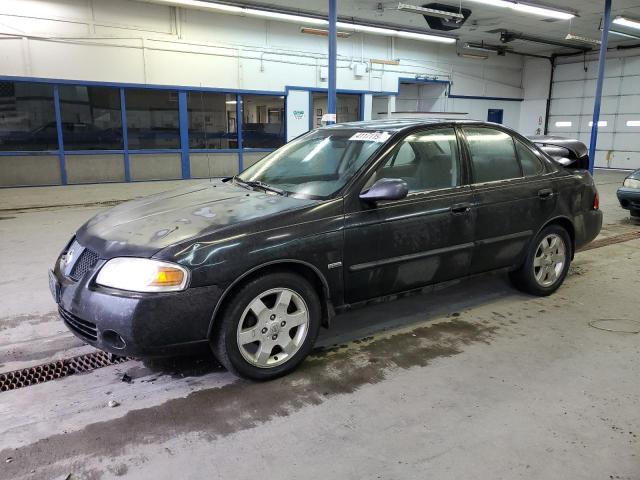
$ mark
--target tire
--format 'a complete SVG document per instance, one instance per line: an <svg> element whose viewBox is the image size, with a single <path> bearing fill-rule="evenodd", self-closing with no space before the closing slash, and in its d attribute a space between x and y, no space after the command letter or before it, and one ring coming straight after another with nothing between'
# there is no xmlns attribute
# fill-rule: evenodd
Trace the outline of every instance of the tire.
<svg viewBox="0 0 640 480"><path fill-rule="evenodd" d="M568 271L572 256L572 244L568 232L562 227L558 225L550 225L545 228L534 238L530 244L525 261L519 269L510 273L510 278L514 286L521 291L538 296L547 296L555 292L563 283Z"/></svg>
<svg viewBox="0 0 640 480"><path fill-rule="evenodd" d="M283 271L264 275L249 281L233 294L222 311L211 339L211 348L218 361L231 372L240 377L261 381L274 379L287 374L294 370L311 351L318 334L321 322L321 306L319 297L313 286L304 278L295 274Z"/></svg>

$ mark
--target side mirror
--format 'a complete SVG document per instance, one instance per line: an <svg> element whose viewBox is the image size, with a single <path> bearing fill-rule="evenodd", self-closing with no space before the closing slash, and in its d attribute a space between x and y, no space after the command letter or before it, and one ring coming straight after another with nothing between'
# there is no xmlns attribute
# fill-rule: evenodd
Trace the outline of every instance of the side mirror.
<svg viewBox="0 0 640 480"><path fill-rule="evenodd" d="M359 197L361 199L370 202L374 202L388 200L399 200L405 198L407 195L409 190L406 181L399 179L382 178L374 183L367 191L361 193Z"/></svg>

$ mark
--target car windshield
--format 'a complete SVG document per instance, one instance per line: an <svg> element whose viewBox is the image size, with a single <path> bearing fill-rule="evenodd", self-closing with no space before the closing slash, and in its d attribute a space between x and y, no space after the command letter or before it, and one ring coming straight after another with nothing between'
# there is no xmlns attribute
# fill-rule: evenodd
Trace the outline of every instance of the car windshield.
<svg viewBox="0 0 640 480"><path fill-rule="evenodd" d="M235 178L241 182L250 183L256 182L255 185L269 187L275 191L279 190L289 194L302 196L308 198L327 198L342 188L365 163L391 136L390 132L376 131L366 131L350 129L324 129L311 132L290 142L253 165Z"/></svg>

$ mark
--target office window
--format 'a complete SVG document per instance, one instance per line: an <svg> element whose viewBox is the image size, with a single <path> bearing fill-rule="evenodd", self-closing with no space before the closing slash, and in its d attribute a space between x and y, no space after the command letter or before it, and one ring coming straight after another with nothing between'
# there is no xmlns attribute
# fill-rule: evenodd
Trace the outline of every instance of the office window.
<svg viewBox="0 0 640 480"><path fill-rule="evenodd" d="M63 137L65 150L106 150L123 148L122 127L119 88L76 86L59 86Z"/></svg>
<svg viewBox="0 0 640 480"><path fill-rule="evenodd" d="M339 123L351 122L360 120L360 100L361 96L358 94L337 94L336 99L336 122ZM312 103L314 119L313 122L314 128L318 128L322 126L322 116L328 112L328 97L327 93L317 92L312 94Z"/></svg>
<svg viewBox="0 0 640 480"><path fill-rule="evenodd" d="M475 183L480 183L522 177L522 173L515 153L514 142L511 136L501 131L489 128L478 128L466 127L464 130L471 156Z"/></svg>
<svg viewBox="0 0 640 480"><path fill-rule="evenodd" d="M129 149L180 149L179 115L178 104L178 95L177 91L137 89L128 89L125 93Z"/></svg>
<svg viewBox="0 0 640 480"><path fill-rule="evenodd" d="M275 148L285 144L284 119L284 96L250 95L242 95L243 109L243 144L244 148Z"/></svg>
<svg viewBox="0 0 640 480"><path fill-rule="evenodd" d="M199 92L188 92L187 100L189 132L189 149L228 149L237 148L236 96L221 93Z"/></svg>
<svg viewBox="0 0 640 480"><path fill-rule="evenodd" d="M58 146L57 130L53 97L53 86L44 84L19 82L0 81L0 151L29 151L56 150Z"/></svg>

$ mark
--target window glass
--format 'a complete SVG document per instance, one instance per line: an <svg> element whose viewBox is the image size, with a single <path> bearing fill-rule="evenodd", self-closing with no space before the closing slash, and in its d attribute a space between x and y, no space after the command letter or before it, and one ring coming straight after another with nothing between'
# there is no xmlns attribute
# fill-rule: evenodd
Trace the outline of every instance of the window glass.
<svg viewBox="0 0 640 480"><path fill-rule="evenodd" d="M541 174L544 170L544 166L540 160L528 147L518 140L516 140L516 150L523 170L524 176L533 176Z"/></svg>
<svg viewBox="0 0 640 480"><path fill-rule="evenodd" d="M230 149L237 148L236 96L221 93L201 92L188 92L187 100L189 131L189 149Z"/></svg>
<svg viewBox="0 0 640 480"><path fill-rule="evenodd" d="M385 139L391 136L385 132L381 132L379 140L371 139L353 138L359 131L350 129L327 129L313 131L294 140L267 156L246 170L239 176L241 180L262 182L294 194L311 197L326 197L332 195L348 182L367 160L385 144Z"/></svg>
<svg viewBox="0 0 640 480"><path fill-rule="evenodd" d="M336 122L339 123L351 122L360 120L360 100L361 98L359 94L336 94ZM316 92L312 94L313 120L314 129L322 126L322 116L328 112L328 93Z"/></svg>
<svg viewBox="0 0 640 480"><path fill-rule="evenodd" d="M242 95L241 97L243 104L243 148L275 148L285 144L284 120L284 96L252 95Z"/></svg>
<svg viewBox="0 0 640 480"><path fill-rule="evenodd" d="M515 152L513 140L511 136L501 131L488 128L481 128L465 127L464 131L469 146L475 183L480 183L521 177L522 173Z"/></svg>
<svg viewBox="0 0 640 480"><path fill-rule="evenodd" d="M53 86L44 84L17 82L0 81L0 151L25 151L54 150L58 149L58 141L53 96Z"/></svg>
<svg viewBox="0 0 640 480"><path fill-rule="evenodd" d="M123 149L121 110L119 89L113 88L76 86L59 86L63 137L65 150Z"/></svg>
<svg viewBox="0 0 640 480"><path fill-rule="evenodd" d="M453 187L459 185L458 150L456 134L453 129L447 128L417 132L408 136L391 152L389 160L384 164L368 182L366 188L382 178L401 178L407 182L410 192L430 190Z"/></svg>
<svg viewBox="0 0 640 480"><path fill-rule="evenodd" d="M178 93L174 91L138 89L128 89L125 93L126 103L128 140L130 149L175 149L180 148Z"/></svg>

